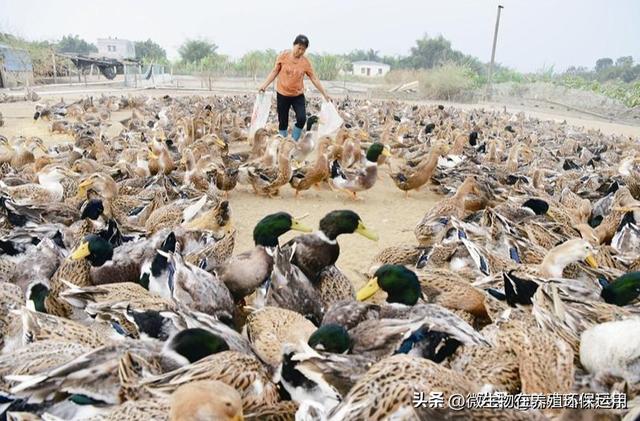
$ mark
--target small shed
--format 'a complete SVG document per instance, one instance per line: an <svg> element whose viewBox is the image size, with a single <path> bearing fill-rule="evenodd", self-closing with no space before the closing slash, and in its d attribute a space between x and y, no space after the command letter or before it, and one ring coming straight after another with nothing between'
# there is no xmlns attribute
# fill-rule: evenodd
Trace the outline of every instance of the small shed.
<svg viewBox="0 0 640 421"><path fill-rule="evenodd" d="M135 44L131 41L125 39L111 38L104 39L97 39L98 56L120 60L127 59L134 59L136 55L135 48Z"/></svg>
<svg viewBox="0 0 640 421"><path fill-rule="evenodd" d="M0 44L0 88L10 88L27 85L33 85L33 66L31 58L29 54L26 50L15 48L5 44Z"/></svg>
<svg viewBox="0 0 640 421"><path fill-rule="evenodd" d="M372 61L356 61L352 63L353 69L353 74L357 76L372 77L379 77L383 76L391 70L389 65L384 63Z"/></svg>

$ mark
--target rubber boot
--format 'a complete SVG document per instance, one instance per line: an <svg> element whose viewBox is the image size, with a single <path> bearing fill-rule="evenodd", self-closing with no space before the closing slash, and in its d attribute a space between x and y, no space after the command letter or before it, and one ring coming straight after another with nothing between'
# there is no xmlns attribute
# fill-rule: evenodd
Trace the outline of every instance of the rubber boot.
<svg viewBox="0 0 640 421"><path fill-rule="evenodd" d="M301 135L302 131L302 129L297 127L298 126L294 126L292 136L294 140L294 141L298 141Z"/></svg>
<svg viewBox="0 0 640 421"><path fill-rule="evenodd" d="M279 130L279 134L284 138L286 138L288 134L288 131L286 130Z"/></svg>

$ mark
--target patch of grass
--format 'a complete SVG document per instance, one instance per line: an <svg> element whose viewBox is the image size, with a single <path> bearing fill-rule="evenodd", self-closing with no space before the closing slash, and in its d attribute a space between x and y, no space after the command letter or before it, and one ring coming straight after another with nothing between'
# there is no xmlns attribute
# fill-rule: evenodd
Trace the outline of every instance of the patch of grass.
<svg viewBox="0 0 640 421"><path fill-rule="evenodd" d="M419 75L420 91L427 97L431 99L454 100L468 94L470 90L481 85L477 75L473 70L466 66L450 63L425 71Z"/></svg>
<svg viewBox="0 0 640 421"><path fill-rule="evenodd" d="M626 83L619 80L613 80L602 83L596 80L588 80L579 76L564 75L564 76L555 80L554 83L569 88L591 91L620 101L626 106L631 108L640 106L640 81L630 83Z"/></svg>

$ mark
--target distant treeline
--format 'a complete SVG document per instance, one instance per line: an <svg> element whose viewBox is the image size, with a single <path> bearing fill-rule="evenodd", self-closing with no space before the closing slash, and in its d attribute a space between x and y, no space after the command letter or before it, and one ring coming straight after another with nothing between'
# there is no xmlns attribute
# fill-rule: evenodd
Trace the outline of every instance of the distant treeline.
<svg viewBox="0 0 640 421"><path fill-rule="evenodd" d="M393 76L397 71L401 75L440 69L438 73L456 72L459 80L466 79L464 86L481 87L487 80L488 64L453 48L450 41L442 36L432 37L426 35L416 41L406 56L394 56L382 55L375 49L356 49L347 54L310 53L309 56L319 77L325 80L334 80L352 71L352 62L363 60L376 61L389 64L392 70L387 80L405 76ZM494 83L509 82L550 82L573 88L592 90L621 100L630 107L640 105L640 64L635 64L631 55L614 59L605 57L597 60L592 68L571 66L565 72L555 72L554 67L547 67L531 73L523 73L498 64L494 67L493 79ZM186 39L178 50L181 59L172 62L168 60L165 49L152 39L135 41L136 57L144 63L171 64L175 73L198 74L202 73L259 78L265 76L273 66L278 52L274 49L249 51L236 60L218 52L218 45L207 39ZM29 41L7 34L0 34L0 42L29 50L31 54L36 73L45 76L52 72L51 51L85 54L98 51L96 46L76 35L68 35L57 41Z"/></svg>

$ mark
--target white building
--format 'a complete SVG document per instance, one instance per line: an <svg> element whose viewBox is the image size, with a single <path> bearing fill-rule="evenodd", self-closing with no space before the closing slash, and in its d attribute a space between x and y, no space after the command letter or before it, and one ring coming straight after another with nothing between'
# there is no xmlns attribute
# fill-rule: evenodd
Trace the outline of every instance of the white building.
<svg viewBox="0 0 640 421"><path fill-rule="evenodd" d="M352 63L353 69L353 74L357 76L373 77L377 77L384 76L390 70L390 66L387 64L378 62L370 61L356 61Z"/></svg>
<svg viewBox="0 0 640 421"><path fill-rule="evenodd" d="M131 59L135 58L135 46L133 42L128 40L113 38L115 39L109 38L105 39L97 39L98 56L117 59Z"/></svg>

